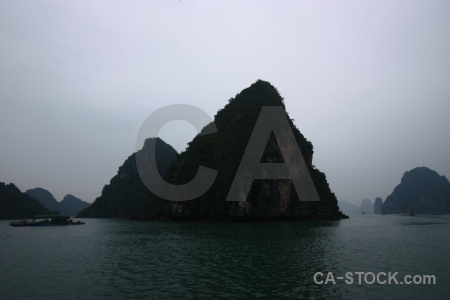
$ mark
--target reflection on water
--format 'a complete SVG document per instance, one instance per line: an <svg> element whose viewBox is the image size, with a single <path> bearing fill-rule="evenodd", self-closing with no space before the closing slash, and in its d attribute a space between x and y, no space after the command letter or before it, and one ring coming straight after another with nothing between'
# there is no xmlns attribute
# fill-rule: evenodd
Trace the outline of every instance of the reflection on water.
<svg viewBox="0 0 450 300"><path fill-rule="evenodd" d="M13 228L5 221L0 221L0 262L3 272L0 288L0 294L11 298L40 297L79 298L181 298L186 299L209 298L275 298L340 299L359 297L367 298L368 293L375 298L400 299L409 297L414 299L431 295L436 299L448 294L449 289L442 284L450 279L448 273L449 261L446 253L449 248L450 219L447 215L439 218L415 217L414 221L407 217L363 215L340 221L329 222L219 223L147 222L116 220L86 219L86 225L55 228ZM367 285L347 285L342 282L326 285L316 285L312 279L316 272L332 272L337 276L344 276L346 272L372 272L389 271L407 274L437 274L438 284L433 286Z"/></svg>
<svg viewBox="0 0 450 300"><path fill-rule="evenodd" d="M211 295L227 298L232 296L257 297L263 296L280 297L286 296L323 294L323 291L314 291L320 287L309 284L313 275L323 259L326 249L326 241L329 237L332 228L339 222L313 224L302 222L264 223L151 223L129 222L116 226L108 226L107 230L111 236L120 236L120 239L108 240L107 244L96 246L104 249L104 263L115 261L112 272L117 273L113 280L120 291L109 291L113 296L118 292L143 296L149 293L163 297L177 297L190 298L207 297ZM134 280L137 276L143 281L137 288L141 293L137 293ZM111 285L110 278L105 282L99 281L101 287ZM122 252L127 250L132 256Z"/></svg>

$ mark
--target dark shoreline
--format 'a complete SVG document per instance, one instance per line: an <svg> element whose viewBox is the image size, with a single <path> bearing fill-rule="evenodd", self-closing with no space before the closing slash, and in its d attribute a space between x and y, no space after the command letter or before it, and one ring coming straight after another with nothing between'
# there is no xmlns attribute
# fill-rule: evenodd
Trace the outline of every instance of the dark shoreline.
<svg viewBox="0 0 450 300"><path fill-rule="evenodd" d="M169 216L163 217L135 216L107 217L90 216L76 217L77 218L95 218L114 219L118 219L122 218L127 219L138 221L155 221L172 222L170 221L179 222L271 222L294 221L336 221L345 219L349 219L349 216L341 213L337 215L320 215L298 216L245 216L211 217L207 218L195 217L173 217Z"/></svg>

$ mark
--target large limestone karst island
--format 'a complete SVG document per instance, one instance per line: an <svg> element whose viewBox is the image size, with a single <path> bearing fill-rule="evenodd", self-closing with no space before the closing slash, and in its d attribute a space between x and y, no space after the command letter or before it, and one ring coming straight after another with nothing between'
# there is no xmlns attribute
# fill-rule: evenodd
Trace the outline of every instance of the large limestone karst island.
<svg viewBox="0 0 450 300"><path fill-rule="evenodd" d="M119 169L118 173L103 190L102 194L91 206L80 213L80 217L131 217L141 219L204 220L271 220L294 219L339 219L347 217L340 212L336 197L330 189L325 175L312 165L313 155L313 146L299 131L287 114L283 99L275 88L268 82L259 80L228 101L224 108L218 111L213 121L218 131L211 134L197 135L188 145L186 151L179 154L169 145L158 138L149 138L142 149L129 157ZM244 201L226 201L228 194L252 135L256 136L260 133L253 131L262 110L265 106L281 108L289 130L285 130L293 133L294 144L288 145L277 144L285 132L277 134L273 131L267 139L261 158L255 158L262 164L293 162L290 155L295 156L295 149L300 149L304 164L292 165L286 164L287 168L295 173L306 174L311 182L310 187L315 191L296 190L291 179L254 179ZM196 176L200 165L218 171L213 185L202 195L189 201L170 201L162 199L149 191L141 181L136 164L136 155L156 155L151 151L156 151L158 170L169 183L179 185L188 183Z"/></svg>
<svg viewBox="0 0 450 300"><path fill-rule="evenodd" d="M426 167L418 167L404 173L400 183L386 199L382 206L382 213L387 214L398 214L408 210L412 210L417 214L450 214L450 184L448 180L445 176L440 176L437 172Z"/></svg>

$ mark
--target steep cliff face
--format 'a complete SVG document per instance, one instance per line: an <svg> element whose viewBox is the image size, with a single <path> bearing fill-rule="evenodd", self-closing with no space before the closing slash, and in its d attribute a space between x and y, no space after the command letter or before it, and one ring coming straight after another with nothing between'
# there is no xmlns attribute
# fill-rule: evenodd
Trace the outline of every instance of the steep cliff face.
<svg viewBox="0 0 450 300"><path fill-rule="evenodd" d="M160 199L151 193L141 180L139 176L136 164L135 153L128 157L120 168L115 176L111 179L110 183L103 188L101 196L97 198L91 206L78 213L78 217L115 217L156 218L167 217L170 211L169 202L165 200ZM137 153L144 153L149 154L156 149L157 157L157 168L164 177L168 166L178 155L175 149L158 138L150 138L145 141L144 147Z"/></svg>
<svg viewBox="0 0 450 300"><path fill-rule="evenodd" d="M172 183L179 184L188 183L195 175L200 164L218 171L217 177L211 188L199 198L189 201L171 203L171 213L174 218L185 219L246 219L329 218L340 218L345 217L339 211L336 198L329 188L325 175L312 166L313 146L300 132L286 113L285 117L295 138L294 144L280 145L276 139L281 137L275 135L273 131L266 143L262 158L256 158L262 163L283 163L291 157L284 157L280 151L280 146L284 147L285 153L291 153L299 147L305 163L305 169L298 165L288 165L288 168L296 168L297 172L309 173L321 201L316 202L299 200L309 200L300 198L290 179L255 179L245 201L226 201L229 192L252 134L257 135L261 132L255 132L255 126L263 106L281 107L285 113L285 106L283 100L276 89L270 83L259 80L234 98L229 100L228 104L215 115L214 123L217 128L217 133L196 136L187 149L171 166L169 170L169 178ZM288 134L283 131L281 135ZM242 190L244 197L246 192Z"/></svg>
<svg viewBox="0 0 450 300"><path fill-rule="evenodd" d="M382 200L380 197L378 197L375 199L374 208L374 214L381 214L382 210L383 201Z"/></svg>
<svg viewBox="0 0 450 300"><path fill-rule="evenodd" d="M403 176L399 185L395 187L394 191L386 199L382 207L382 213L397 214L407 210L412 210L416 213L421 214L437 213L442 214L446 214L450 213L450 184L445 176L441 176L436 172L425 167L419 167L406 172Z"/></svg>
<svg viewBox="0 0 450 300"><path fill-rule="evenodd" d="M337 219L346 217L340 212L335 195L331 191L324 174L312 166L313 146L300 132L286 113L283 100L274 87L268 82L258 81L234 98L216 114L214 121L217 132L209 134L199 134L190 142L186 151L178 155L174 149L159 139L152 138L147 140L142 150L130 156L120 168L117 174L103 190L101 196L88 208L78 214L82 217L131 217L145 219L206 220L262 220L285 219ZM140 179L158 181L157 186L165 186L148 171L154 169L152 154L156 157L159 172L166 181L172 184L181 185L191 182L199 170L200 165L217 171L217 177L209 189L205 188L202 195L187 201L170 201L157 197L155 191L151 192ZM259 164L276 165L284 164L281 168L293 176L285 179L269 179L247 180L254 168L258 168ZM271 126L277 127L270 114L266 115L262 126L254 129L261 112L266 106L278 108L278 115L282 115L284 127L273 130ZM236 181L236 188L233 200L237 195L245 201L226 201L228 195L246 152L254 167L245 169ZM262 139L264 143L252 150L247 150L251 136L254 140ZM292 180L288 178L298 178L302 183L301 189L293 187ZM145 166L144 171L137 168L136 161ZM201 133L211 132L209 123ZM151 152L156 144L156 153Z"/></svg>

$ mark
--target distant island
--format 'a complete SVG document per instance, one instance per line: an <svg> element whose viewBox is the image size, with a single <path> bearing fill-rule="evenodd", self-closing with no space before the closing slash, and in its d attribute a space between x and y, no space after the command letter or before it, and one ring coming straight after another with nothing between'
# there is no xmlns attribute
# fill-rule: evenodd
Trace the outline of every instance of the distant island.
<svg viewBox="0 0 450 300"><path fill-rule="evenodd" d="M374 207L371 200L366 198L362 200L360 206L357 211L357 213L372 214L374 210Z"/></svg>
<svg viewBox="0 0 450 300"><path fill-rule="evenodd" d="M57 211L61 215L75 216L82 210L90 206L91 204L80 199L74 196L69 194L65 196L61 202L58 202L51 193L47 190L37 187L39 188L30 189L25 192L28 195L34 198L44 205L48 209L53 211Z"/></svg>
<svg viewBox="0 0 450 300"><path fill-rule="evenodd" d="M339 200L338 203L340 209L344 214L349 215L358 213L359 207L360 206L355 205L355 204L345 200Z"/></svg>
<svg viewBox="0 0 450 300"><path fill-rule="evenodd" d="M350 202L344 200L340 200L339 202L339 206L341 209L343 213L348 214L381 214L382 199L380 197L376 197L373 205L370 199L366 198L362 200L360 205L358 206Z"/></svg>
<svg viewBox="0 0 450 300"><path fill-rule="evenodd" d="M382 198L378 197L375 200L374 204L374 208L373 213L376 214L381 214L382 212L382 207L383 203Z"/></svg>
<svg viewBox="0 0 450 300"><path fill-rule="evenodd" d="M186 151L179 154L169 145L159 138L150 137L145 143L142 149L128 158L92 205L79 213L79 217L130 217L138 219L203 220L270 220L293 219L341 219L346 217L339 209L336 197L330 189L325 175L312 165L313 145L301 134L287 114L283 99L270 83L259 80L227 102L224 108L218 111L214 119L217 132L213 134L198 135L190 142ZM263 106L272 106L281 107L286 114L288 122L305 162L307 170L301 172L309 172L320 201L301 201L289 179L254 180L246 201L226 201L226 198L260 113ZM192 180L201 165L218 171L217 177L211 188L203 195L193 200L178 202L174 202L162 199L153 194L143 185L136 167L136 155L150 156L156 145L156 150L158 170L167 181L173 184L183 184ZM271 134L260 163L283 163L285 157L281 154L276 137Z"/></svg>
<svg viewBox="0 0 450 300"><path fill-rule="evenodd" d="M418 167L404 173L400 183L386 199L382 206L382 213L387 214L398 214L408 210L413 211L417 214L450 214L450 184L448 180L445 176L440 176L437 172L426 167Z"/></svg>
<svg viewBox="0 0 450 300"><path fill-rule="evenodd" d="M26 194L21 192L13 183L7 184L0 182L0 219L8 219L31 218L36 215L43 215L56 214L56 212L49 210L43 205L38 201L32 197Z"/></svg>

